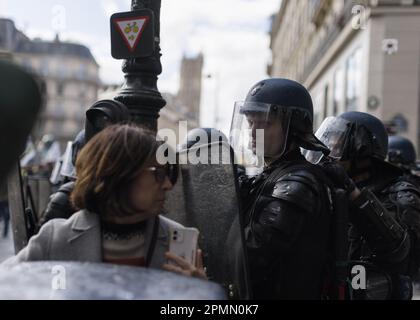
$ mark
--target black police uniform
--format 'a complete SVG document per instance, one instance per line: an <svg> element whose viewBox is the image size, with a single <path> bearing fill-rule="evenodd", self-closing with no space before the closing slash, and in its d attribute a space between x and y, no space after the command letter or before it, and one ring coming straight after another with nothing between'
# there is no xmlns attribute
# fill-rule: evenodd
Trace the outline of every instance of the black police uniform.
<svg viewBox="0 0 420 320"><path fill-rule="evenodd" d="M313 107L310 96L304 87L293 81L282 79L270 79L258 83L250 91L245 102L248 105L254 103L256 108L261 104L267 104L272 117L272 110L279 110L280 117L287 117L290 110L290 121L283 125L289 129L285 133L287 137L284 152L259 175L253 178L239 177L245 225L245 235L253 298L258 299L321 299L324 285L323 281L326 273L329 255L329 247L331 212L327 188L315 166L306 161L300 152L299 145L311 149L329 152L314 136L312 130ZM294 143L294 147L289 147Z"/></svg>
<svg viewBox="0 0 420 320"><path fill-rule="evenodd" d="M60 187L55 194L51 195L50 200L44 213L40 221L41 226L42 225L49 221L53 219L60 218L68 219L71 215L77 211L72 205L70 199L71 192L73 191L75 182L71 181L60 186Z"/></svg>
<svg viewBox="0 0 420 320"><path fill-rule="evenodd" d="M356 179L356 185L362 192L351 204L349 217L351 224L349 232L350 247L349 256L351 260L357 260L371 263L387 272L392 279L392 295L388 298L397 299L410 299L412 292L410 277L418 267L419 261L420 209L420 194L418 189L412 184L406 181L400 169L385 162L388 146L388 138L385 128L380 120L368 114L359 112L348 112L338 116L337 123L344 120L346 129L345 140L335 139L341 143L329 144L324 141L335 155L340 154L340 161L348 161L349 165L347 171L351 178ZM324 132L317 133L318 136L329 137L333 129L323 128ZM342 149L341 153L336 151Z"/></svg>
<svg viewBox="0 0 420 320"><path fill-rule="evenodd" d="M244 190L247 183L250 192L244 192L248 201L244 200L246 210L246 220L245 234L250 271L251 282L254 298L259 299L318 299L322 298L327 267L331 257L329 247L331 219L332 214L328 197L327 188L318 177L312 165L308 163L297 150L285 155L281 162L269 166L261 175L256 178L241 184Z"/></svg>
<svg viewBox="0 0 420 320"><path fill-rule="evenodd" d="M418 188L420 187L420 177L418 173L418 169L415 162L417 157L416 152L414 146L410 140L406 138L399 136L390 136L388 142L389 142L388 153L388 162L392 163L400 168L404 171L404 179L413 184Z"/></svg>

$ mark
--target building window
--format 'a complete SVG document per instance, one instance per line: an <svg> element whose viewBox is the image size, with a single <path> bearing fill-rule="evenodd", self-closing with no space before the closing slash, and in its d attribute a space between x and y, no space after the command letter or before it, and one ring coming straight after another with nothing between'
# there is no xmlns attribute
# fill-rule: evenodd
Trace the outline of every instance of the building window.
<svg viewBox="0 0 420 320"><path fill-rule="evenodd" d="M401 114L398 114L392 118L392 123L394 126L397 133L407 133L409 124L407 119Z"/></svg>
<svg viewBox="0 0 420 320"><path fill-rule="evenodd" d="M64 87L65 87L64 83L60 82L58 83L57 84L57 95L59 96L63 96L64 94Z"/></svg>
<svg viewBox="0 0 420 320"><path fill-rule="evenodd" d="M68 76L68 71L66 65L64 63L60 63L57 69L58 71L57 77L58 75L58 77L64 79L62 78L67 78Z"/></svg>
<svg viewBox="0 0 420 320"><path fill-rule="evenodd" d="M333 105L332 116L336 116L340 111L342 103L344 96L344 72L342 67L340 67L335 71L334 75L334 79L333 98Z"/></svg>
<svg viewBox="0 0 420 320"><path fill-rule="evenodd" d="M80 88L79 99L84 101L85 99L86 101L86 89L87 88L84 87Z"/></svg>
<svg viewBox="0 0 420 320"><path fill-rule="evenodd" d="M63 104L61 103L57 103L56 106L55 110L55 114L59 117L61 117L65 116L65 109Z"/></svg>
<svg viewBox="0 0 420 320"><path fill-rule="evenodd" d="M317 129L319 128L320 124L320 117L318 112L315 112L314 115L314 129L318 130Z"/></svg>
<svg viewBox="0 0 420 320"><path fill-rule="evenodd" d="M88 78L88 71L86 66L85 65L81 65L78 69L78 71L77 78L81 80L87 80Z"/></svg>
<svg viewBox="0 0 420 320"><path fill-rule="evenodd" d="M44 76L48 76L49 74L49 64L48 60L43 60L41 64L41 70L40 70L42 75Z"/></svg>
<svg viewBox="0 0 420 320"><path fill-rule="evenodd" d="M316 114L316 116L314 116L314 128L318 128L323 120L324 120L324 109L323 111L324 105L324 94L323 90L318 90L314 95L314 101L313 99L314 105L314 114Z"/></svg>
<svg viewBox="0 0 420 320"><path fill-rule="evenodd" d="M346 63L346 111L356 111L359 109L361 93L362 67L362 51L359 47L348 59Z"/></svg>

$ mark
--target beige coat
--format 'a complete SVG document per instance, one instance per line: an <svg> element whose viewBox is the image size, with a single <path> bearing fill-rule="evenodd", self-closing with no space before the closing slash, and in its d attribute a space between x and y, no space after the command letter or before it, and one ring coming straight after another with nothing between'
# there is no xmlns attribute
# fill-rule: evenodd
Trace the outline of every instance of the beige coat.
<svg viewBox="0 0 420 320"><path fill-rule="evenodd" d="M3 262L6 264L29 261L70 261L91 262L95 263L102 262L102 252L100 220L98 215L82 209L67 220L63 219L53 219L45 224L37 235L31 238L27 246L23 249L15 256ZM151 260L150 267L155 268L161 268L165 261L164 253L168 251L169 245L169 228L174 227L183 228L180 224L159 215L159 226L156 244ZM146 229L146 245L149 247L153 231L154 219L149 219Z"/></svg>

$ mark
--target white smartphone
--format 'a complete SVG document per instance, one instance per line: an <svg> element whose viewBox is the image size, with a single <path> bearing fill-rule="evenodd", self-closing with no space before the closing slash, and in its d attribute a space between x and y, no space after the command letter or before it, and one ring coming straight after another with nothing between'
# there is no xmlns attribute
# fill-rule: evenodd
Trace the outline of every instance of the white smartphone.
<svg viewBox="0 0 420 320"><path fill-rule="evenodd" d="M196 257L198 246L198 241L199 233L198 229L194 228L170 228L170 238L169 251L174 254L184 259L188 262L195 266L196 262ZM173 264L175 263L169 262Z"/></svg>

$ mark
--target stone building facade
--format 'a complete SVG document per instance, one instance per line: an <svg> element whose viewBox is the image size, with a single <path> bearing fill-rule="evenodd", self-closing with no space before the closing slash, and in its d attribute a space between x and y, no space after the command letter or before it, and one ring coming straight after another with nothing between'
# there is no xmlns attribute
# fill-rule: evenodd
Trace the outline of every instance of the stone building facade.
<svg viewBox="0 0 420 320"><path fill-rule="evenodd" d="M280 9L273 18L271 37L272 63L267 67L271 77L284 77L296 80L304 84L311 92L315 106L315 117L316 127L326 117L353 110L372 113L388 125L392 125L397 133L410 139L420 151L420 0L283 0Z"/></svg>
<svg viewBox="0 0 420 320"><path fill-rule="evenodd" d="M99 71L99 66L88 48L83 45L59 41L58 35L54 41L43 41L39 39L31 40L14 26L14 21L7 19L0 19L0 50L12 52L14 61L29 71L39 76L44 82L47 96L45 108L42 112L33 132L34 140L38 140L43 134L52 134L60 143L62 147L70 140L83 128L85 111L97 100L97 94L100 86Z"/></svg>

